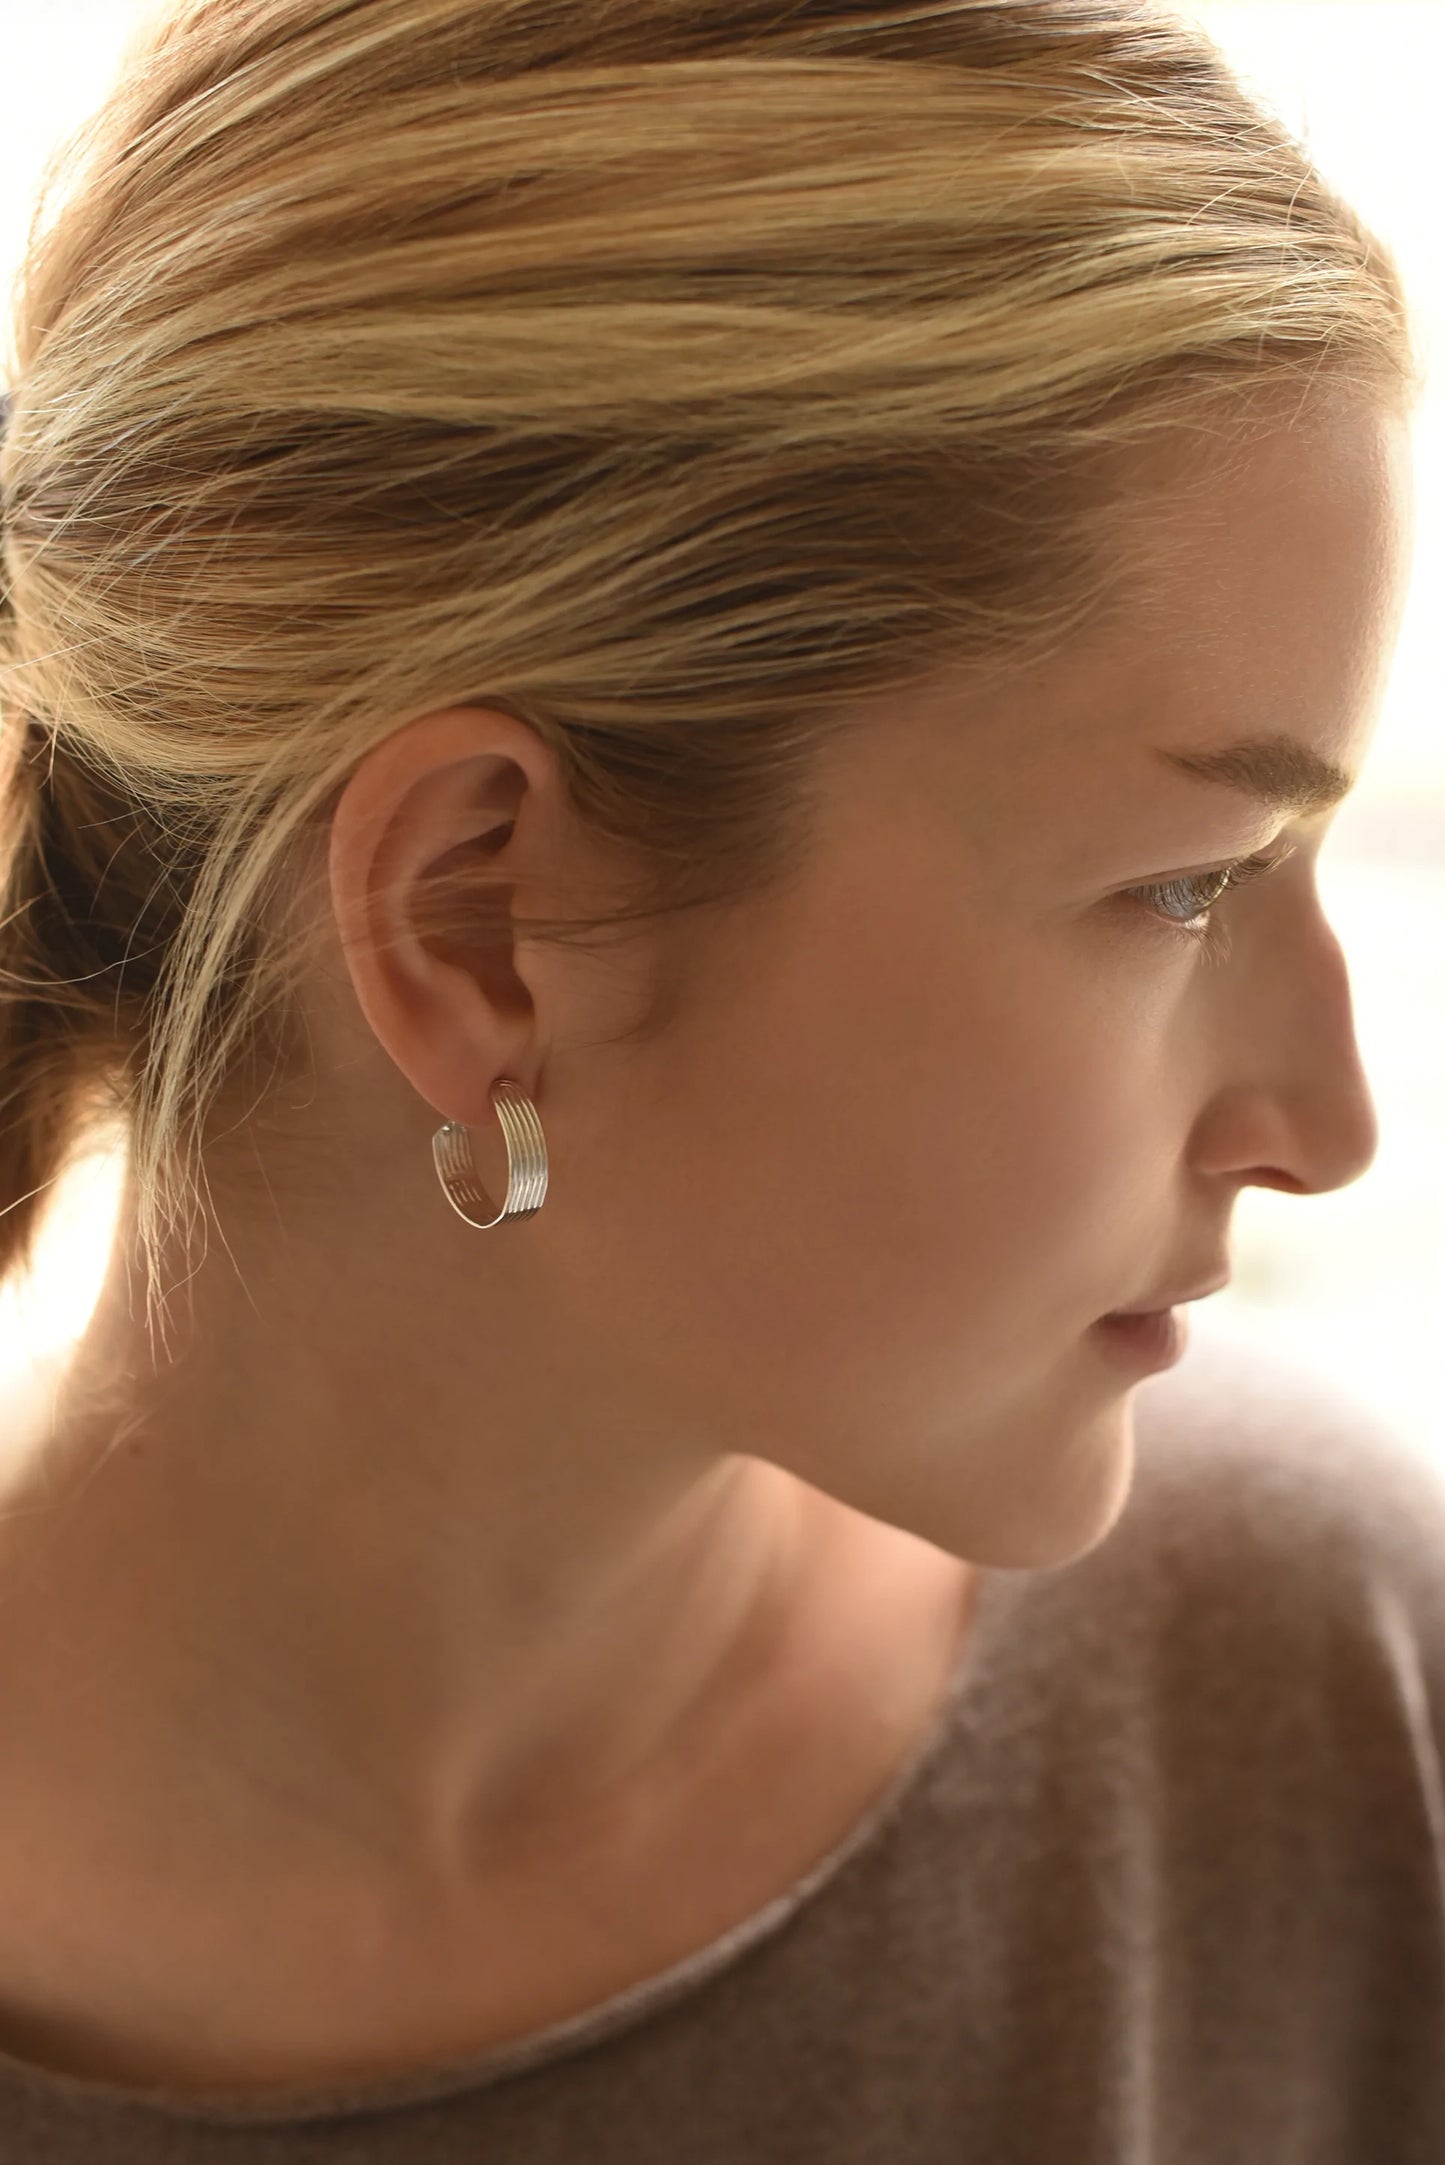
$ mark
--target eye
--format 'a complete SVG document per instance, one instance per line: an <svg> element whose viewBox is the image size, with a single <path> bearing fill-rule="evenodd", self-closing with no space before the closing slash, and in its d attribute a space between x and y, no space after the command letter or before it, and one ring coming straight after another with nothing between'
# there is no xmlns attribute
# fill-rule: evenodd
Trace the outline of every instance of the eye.
<svg viewBox="0 0 1445 2165"><path fill-rule="evenodd" d="M1294 854L1294 845L1287 845L1273 852L1255 855L1209 871L1186 875L1166 883L1154 883L1123 891L1126 898L1138 901L1171 929L1218 959L1229 951L1224 928L1216 924L1211 913L1228 891L1265 875ZM1172 914L1176 906L1186 912L1182 917Z"/></svg>

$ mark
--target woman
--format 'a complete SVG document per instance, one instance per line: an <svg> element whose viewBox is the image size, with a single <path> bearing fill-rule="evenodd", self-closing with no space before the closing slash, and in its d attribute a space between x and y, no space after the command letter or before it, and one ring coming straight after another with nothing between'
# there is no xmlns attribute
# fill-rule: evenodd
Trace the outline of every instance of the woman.
<svg viewBox="0 0 1445 2165"><path fill-rule="evenodd" d="M115 1117L131 1143L120 1222L94 1319L13 1429L0 1561L6 1752L0 1851L0 2148L50 2160L957 2160L1424 2159L1442 2154L1441 1493L1361 1411L1135 1320L1216 1288L1244 1187L1321 1194L1362 1176L1378 1141L1340 954L1313 885L1332 810L1368 756L1405 576L1411 344L1391 264L1199 34L1146 7L1021 0L872 12L418 0L194 0L167 10L58 180L19 287L5 478L9 737L3 1260L19 1270L56 1176Z"/></svg>

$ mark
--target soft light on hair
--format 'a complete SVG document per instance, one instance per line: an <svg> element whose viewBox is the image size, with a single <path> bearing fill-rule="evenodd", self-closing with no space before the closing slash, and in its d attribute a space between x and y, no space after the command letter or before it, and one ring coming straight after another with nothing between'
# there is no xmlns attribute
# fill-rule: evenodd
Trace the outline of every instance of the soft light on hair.
<svg viewBox="0 0 1445 2165"><path fill-rule="evenodd" d="M1197 29L1135 0L957 0L856 11L840 0L782 8L705 0L189 0L156 22L104 107L52 172L14 302L11 423L5 444L4 899L0 912L0 1274L28 1261L46 1194L101 1117L126 1123L153 1280L163 1241L196 1223L208 1147L306 1061L297 995L317 913L293 910L296 872L360 757L405 720L454 703L502 707L554 747L578 818L630 874L627 916L548 921L557 939L755 891L788 874L806 845L814 757L862 699L964 658L1062 638L1100 603L1110 567L1097 539L1110 457L1193 415L1239 434L1257 393L1336 383L1400 401L1418 376L1392 261ZM437 895L437 921L487 908L484 872Z"/></svg>

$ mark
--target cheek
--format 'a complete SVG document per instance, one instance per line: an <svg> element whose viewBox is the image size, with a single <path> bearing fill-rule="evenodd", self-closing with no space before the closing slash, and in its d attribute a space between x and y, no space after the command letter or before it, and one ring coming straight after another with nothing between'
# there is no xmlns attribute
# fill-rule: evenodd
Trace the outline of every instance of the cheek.
<svg viewBox="0 0 1445 2165"><path fill-rule="evenodd" d="M898 1402L900 1390L1015 1390L1064 1320L1081 1328L1119 1296L1113 1259L1096 1248L1116 1206L1125 1150L1139 1147L1139 1107L1119 1084L1125 1056L1116 1026L1059 971L1018 950L925 947L914 932L887 942L856 940L754 981L727 1013L690 1032L658 1100L663 1177L639 1198L631 1252L654 1265L645 1311L666 1315L674 1349L689 1348L690 1375L711 1394L738 1394L755 1420L761 1393L775 1418L815 1421L826 1404Z"/></svg>

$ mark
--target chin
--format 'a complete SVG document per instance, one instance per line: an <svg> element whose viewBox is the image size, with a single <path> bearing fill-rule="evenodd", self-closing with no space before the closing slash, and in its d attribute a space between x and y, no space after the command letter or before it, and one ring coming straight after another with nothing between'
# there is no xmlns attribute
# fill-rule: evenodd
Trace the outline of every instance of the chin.
<svg viewBox="0 0 1445 2165"><path fill-rule="evenodd" d="M1015 1454L1011 1470L991 1466L988 1491L976 1487L966 1500L966 1524L957 1512L947 1533L940 1527L924 1536L979 1567L1009 1570L1050 1570L1077 1563L1105 1541L1127 1508L1135 1469L1135 1444L1131 1405L1126 1400L1077 1428L1064 1448Z"/></svg>
<svg viewBox="0 0 1445 2165"><path fill-rule="evenodd" d="M1059 1568L1081 1560L1108 1538L1126 1509L1133 1484L1135 1458L1132 1422L1125 1422L1122 1441L1116 1428L1115 1449L1097 1465L1099 1480L1086 1495L1072 1489L1060 1493L1058 1510L1043 1513L1033 1526L1019 1529L1024 1538L1014 1545L1020 1550L1017 1560L1004 1568Z"/></svg>

